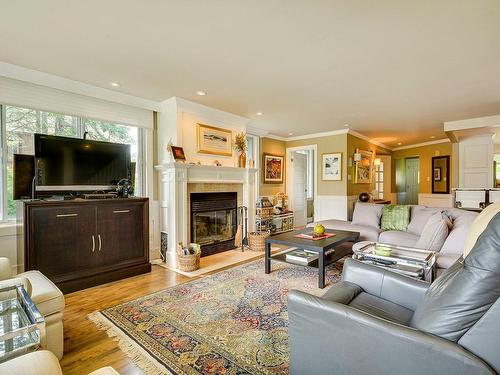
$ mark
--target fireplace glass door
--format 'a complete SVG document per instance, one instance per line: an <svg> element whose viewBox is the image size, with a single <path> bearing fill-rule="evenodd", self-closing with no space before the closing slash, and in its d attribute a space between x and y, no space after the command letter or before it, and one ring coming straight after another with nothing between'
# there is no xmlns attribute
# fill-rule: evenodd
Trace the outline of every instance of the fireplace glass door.
<svg viewBox="0 0 500 375"><path fill-rule="evenodd" d="M206 212L199 212L193 213L193 234L192 242L198 243L202 246L214 244L234 240L236 232L236 209L229 209L227 210L218 210Z"/></svg>

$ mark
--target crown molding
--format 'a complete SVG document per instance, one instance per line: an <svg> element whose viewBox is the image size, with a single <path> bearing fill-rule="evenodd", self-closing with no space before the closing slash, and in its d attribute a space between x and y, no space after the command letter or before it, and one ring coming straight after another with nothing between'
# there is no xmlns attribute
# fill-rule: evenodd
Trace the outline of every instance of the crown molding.
<svg viewBox="0 0 500 375"><path fill-rule="evenodd" d="M63 91L95 98L112 102L149 110L156 111L160 110L160 103L158 102L96 86L46 73L30 69L0 61L0 76L26 82L33 84L52 88Z"/></svg>
<svg viewBox="0 0 500 375"><path fill-rule="evenodd" d="M308 139L324 137L337 135L346 134L348 133L349 129L339 129L341 130L336 130L324 132L315 133L298 136L285 137L281 137L286 141L292 141Z"/></svg>
<svg viewBox="0 0 500 375"><path fill-rule="evenodd" d="M288 142L288 138L272 134L273 133L269 133L263 136L263 137L277 140L286 142L287 140Z"/></svg>
<svg viewBox="0 0 500 375"><path fill-rule="evenodd" d="M391 151L394 149L380 142L374 141L372 140L368 137L351 129L348 129L348 133L358 138L365 140L370 143L374 145L378 146L387 150Z"/></svg>
<svg viewBox="0 0 500 375"><path fill-rule="evenodd" d="M394 151L403 150L413 148L422 147L436 144L447 143L452 142L448 139L439 139L441 140L437 140L420 143L411 145L407 145L394 148L391 150Z"/></svg>

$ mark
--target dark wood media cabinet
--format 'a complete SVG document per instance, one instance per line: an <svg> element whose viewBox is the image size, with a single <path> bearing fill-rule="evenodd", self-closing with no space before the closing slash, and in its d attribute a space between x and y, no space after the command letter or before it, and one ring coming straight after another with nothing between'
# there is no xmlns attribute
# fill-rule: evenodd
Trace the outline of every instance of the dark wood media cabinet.
<svg viewBox="0 0 500 375"><path fill-rule="evenodd" d="M79 290L151 271L151 265L149 261L149 215L147 198L128 198L122 199L71 200L65 201L50 201L36 200L22 202L18 216L23 223L24 243L24 262L26 270L38 270L50 279L65 293Z"/></svg>

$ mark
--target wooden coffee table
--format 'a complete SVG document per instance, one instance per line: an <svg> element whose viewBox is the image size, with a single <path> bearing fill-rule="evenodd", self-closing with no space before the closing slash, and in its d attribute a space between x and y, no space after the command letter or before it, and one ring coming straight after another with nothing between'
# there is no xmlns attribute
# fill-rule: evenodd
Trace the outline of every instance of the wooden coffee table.
<svg viewBox="0 0 500 375"><path fill-rule="evenodd" d="M294 237L298 233L309 233L313 230L310 228L307 229L285 233L273 236L266 239L265 263L265 273L268 274L271 272L271 260L283 262L297 265L297 263L286 262L286 251L273 255L271 253L271 245L274 244L284 245L296 248L313 251L318 253L318 259L307 266L311 267L318 268L318 276L319 280L318 285L321 289L325 287L325 267L352 253L352 250L348 247L337 247L346 242L357 242L360 236L359 232L344 231L338 230L327 230L327 232L335 234L335 236L328 238L314 241L309 239L305 239ZM336 250L325 257L325 253L332 248Z"/></svg>

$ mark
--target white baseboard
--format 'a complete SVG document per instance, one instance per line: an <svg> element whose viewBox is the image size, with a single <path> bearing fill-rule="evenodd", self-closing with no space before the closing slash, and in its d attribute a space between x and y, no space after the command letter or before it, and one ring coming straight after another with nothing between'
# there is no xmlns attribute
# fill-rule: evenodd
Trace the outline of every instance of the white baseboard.
<svg viewBox="0 0 500 375"><path fill-rule="evenodd" d="M314 221L329 220L329 219L348 220L349 218L350 210L352 213L352 208L350 208L350 198L352 197L346 196L324 195L318 195L314 202Z"/></svg>

